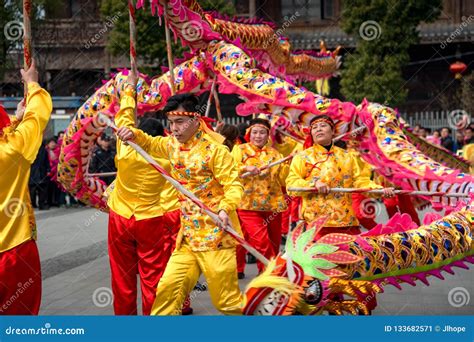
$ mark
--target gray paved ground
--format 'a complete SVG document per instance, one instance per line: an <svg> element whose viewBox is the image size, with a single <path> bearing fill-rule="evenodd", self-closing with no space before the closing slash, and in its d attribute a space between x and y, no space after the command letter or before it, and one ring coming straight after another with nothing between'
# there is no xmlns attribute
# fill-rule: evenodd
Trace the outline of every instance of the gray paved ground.
<svg viewBox="0 0 474 342"><path fill-rule="evenodd" d="M107 253L107 215L93 209L53 209L49 211L37 212L38 232L38 244L42 261L43 279L43 295L40 315L112 315L113 311L111 303L110 274ZM456 274L452 276L447 275L445 281L431 279L431 286L427 287L420 282L415 288L404 284L402 292L391 286L385 288L385 293L378 296L379 305L373 315L474 315L474 298L469 298L474 292L474 272L456 269ZM194 291L192 295L193 308L196 315L210 315L219 314L212 306L208 292ZM248 265L246 270L247 278L239 282L242 291L250 279L256 275L256 265ZM381 213L377 220L384 220L386 213ZM458 306L467 301L466 305ZM450 305L450 291L452 300Z"/></svg>

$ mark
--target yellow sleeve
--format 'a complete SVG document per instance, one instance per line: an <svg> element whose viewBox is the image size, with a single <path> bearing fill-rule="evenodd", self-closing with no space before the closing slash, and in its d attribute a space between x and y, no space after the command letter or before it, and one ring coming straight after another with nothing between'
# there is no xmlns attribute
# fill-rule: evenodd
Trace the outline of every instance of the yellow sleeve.
<svg viewBox="0 0 474 342"><path fill-rule="evenodd" d="M52 102L51 97L47 91L40 87L39 83L31 82L28 85L28 93L24 117L8 140L8 143L12 149L23 156L30 164L33 163L43 140L43 133L47 125L51 115L52 109Z"/></svg>
<svg viewBox="0 0 474 342"><path fill-rule="evenodd" d="M311 184L311 182L305 179L306 174L306 170L305 165L303 160L300 155L296 155L293 158L289 168L289 172L286 180L286 184L287 188L294 187L302 187L306 188L310 187L314 187L314 184ZM295 196L301 196L308 195L308 192L287 191L289 194Z"/></svg>
<svg viewBox="0 0 474 342"><path fill-rule="evenodd" d="M280 144L275 142L274 147L280 153L285 157L292 153L296 147L298 143L294 140L288 137L283 137L283 142Z"/></svg>
<svg viewBox="0 0 474 342"><path fill-rule="evenodd" d="M134 97L129 95L123 94L120 101L120 110L116 115L114 120L116 125L119 127L127 127L132 128L136 126L135 111L136 106Z"/></svg>
<svg viewBox="0 0 474 342"><path fill-rule="evenodd" d="M224 187L224 197L219 206L218 210L225 210L228 214L236 209L240 202L244 192L243 186L239 180L238 172L232 155L223 147L221 148L217 148L211 166L215 179Z"/></svg>
<svg viewBox="0 0 474 342"><path fill-rule="evenodd" d="M155 159L158 158L169 159L168 154L167 147L167 143L170 138L166 137L159 136L153 137L147 134L141 130L136 128L131 128L135 136L134 141L144 149L148 153L154 155Z"/></svg>
<svg viewBox="0 0 474 342"><path fill-rule="evenodd" d="M380 185L379 185L370 179L371 172L370 165L364 161L357 155L353 153L349 153L351 159L352 157L353 168L354 172L353 173L353 186L356 188L380 189L384 188Z"/></svg>
<svg viewBox="0 0 474 342"><path fill-rule="evenodd" d="M231 153L236 166L240 176L242 173L243 175L245 166L242 162L243 156L241 148L237 145L236 144L233 148Z"/></svg>
<svg viewBox="0 0 474 342"><path fill-rule="evenodd" d="M286 187L286 180L288 176L290 166L288 161L285 162L279 165L278 176L280 185L283 187ZM283 157L280 153L279 159L282 159Z"/></svg>

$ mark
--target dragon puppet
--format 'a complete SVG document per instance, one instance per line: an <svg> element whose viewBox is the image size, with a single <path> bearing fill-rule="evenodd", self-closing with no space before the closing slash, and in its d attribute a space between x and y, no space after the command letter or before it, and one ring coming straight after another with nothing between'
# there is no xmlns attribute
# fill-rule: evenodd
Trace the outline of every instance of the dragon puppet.
<svg viewBox="0 0 474 342"><path fill-rule="evenodd" d="M336 74L340 63L337 50L328 52L323 44L320 52L292 51L288 40L278 35L273 24L258 20L224 18L215 13L205 13L196 0L151 0L151 11L161 17L165 16L170 30L193 52L175 66L172 75L168 72L154 79L142 74L137 86L137 115L162 109L173 92L202 94L217 85L219 93L238 95L246 101L237 107L238 115L261 113L280 118L285 122L307 124L316 115L327 114L336 122L337 134L343 134L364 127L363 133L356 135L362 158L392 183L405 190L431 191L469 194L473 192L474 183L463 162L433 150L408 135L395 110L379 104L365 101L358 105L324 97L296 85L297 81L324 79ZM466 264L474 261L472 235L474 219L473 198L443 197L420 197L449 212L447 216L428 221L418 227L407 215L396 215L386 223L358 236L333 233L315 241L316 232L325 222L321 217L306 228L299 226L288 237L284 253L271 262L264 273L251 281L245 294L244 314L275 315L333 313L367 313L366 298L389 284L399 287L401 283L427 282L428 275L443 278L442 271L452 273L452 266L467 268ZM97 208L106 208L104 194L106 187L102 181L87 172L95 140L107 128L99 113L113 117L119 108L115 93L127 76L127 71L122 71L106 82L79 108L67 130L62 144L57 176L64 188L82 202ZM350 300L335 300L335 295L349 296ZM137 9L144 5L142 0L137 3Z"/></svg>

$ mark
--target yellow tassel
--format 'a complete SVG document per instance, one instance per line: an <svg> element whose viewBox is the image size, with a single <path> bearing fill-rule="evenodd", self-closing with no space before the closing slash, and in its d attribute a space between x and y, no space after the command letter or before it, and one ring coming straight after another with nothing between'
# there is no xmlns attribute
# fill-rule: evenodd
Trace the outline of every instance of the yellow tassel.
<svg viewBox="0 0 474 342"><path fill-rule="evenodd" d="M272 274L276 267L276 260L271 260L262 274L253 279L246 287L246 292L251 288L272 288L276 290L289 296L293 294L296 289L296 285L287 279L289 278L274 275Z"/></svg>

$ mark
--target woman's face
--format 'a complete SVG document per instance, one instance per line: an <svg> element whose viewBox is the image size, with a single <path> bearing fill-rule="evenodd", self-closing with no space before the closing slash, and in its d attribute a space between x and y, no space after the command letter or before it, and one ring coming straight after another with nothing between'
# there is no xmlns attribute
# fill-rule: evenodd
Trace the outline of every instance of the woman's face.
<svg viewBox="0 0 474 342"><path fill-rule="evenodd" d="M334 132L331 126L327 123L323 121L315 123L311 127L311 133L313 140L313 142L323 146L327 146L331 144L334 133Z"/></svg>
<svg viewBox="0 0 474 342"><path fill-rule="evenodd" d="M269 133L267 129L259 126L256 126L251 128L250 137L250 142L256 146L260 148L261 148L266 145L268 141Z"/></svg>

